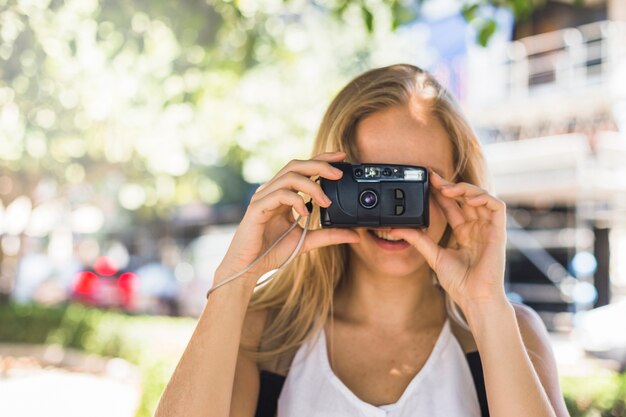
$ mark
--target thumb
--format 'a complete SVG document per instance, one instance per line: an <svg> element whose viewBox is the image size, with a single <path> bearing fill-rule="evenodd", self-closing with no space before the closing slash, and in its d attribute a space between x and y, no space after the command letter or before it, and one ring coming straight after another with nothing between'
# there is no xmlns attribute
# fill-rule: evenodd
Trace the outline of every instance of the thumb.
<svg viewBox="0 0 626 417"><path fill-rule="evenodd" d="M360 239L358 233L351 229L335 228L324 228L320 229L309 231L304 242L302 251L304 252L321 247L345 243L358 243Z"/></svg>
<svg viewBox="0 0 626 417"><path fill-rule="evenodd" d="M436 263L440 248L426 233L425 231L418 229L391 229L389 233L392 236L404 239L416 248L424 257L431 269L435 270Z"/></svg>

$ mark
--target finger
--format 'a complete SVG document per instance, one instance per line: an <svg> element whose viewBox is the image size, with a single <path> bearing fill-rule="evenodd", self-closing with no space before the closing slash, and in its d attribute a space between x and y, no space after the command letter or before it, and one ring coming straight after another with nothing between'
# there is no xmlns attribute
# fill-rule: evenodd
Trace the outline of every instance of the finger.
<svg viewBox="0 0 626 417"><path fill-rule="evenodd" d="M492 214L490 210L483 206L477 206L476 209L478 213L479 219L486 220L484 221L488 221L490 220L492 216L491 217Z"/></svg>
<svg viewBox="0 0 626 417"><path fill-rule="evenodd" d="M488 213L483 210L480 216L482 218L491 220L494 212L498 212L499 221L505 222L506 212L506 208L504 202L491 195L485 190L472 184L464 183L459 183L449 187L445 187L443 192L447 194L455 195L463 198L462 205L474 207L477 209L480 207L485 208L492 212ZM449 191L445 191L447 189L451 189ZM468 203L473 202L473 204Z"/></svg>
<svg viewBox="0 0 626 417"><path fill-rule="evenodd" d="M430 182L435 188L440 189L445 186L454 184L453 182L449 181L431 169L429 169L429 178Z"/></svg>
<svg viewBox="0 0 626 417"><path fill-rule="evenodd" d="M303 246L303 252L322 247L339 244L348 243L357 243L360 241L360 237L357 232L351 229L337 228L327 228L325 229L321 229L309 231L305 239Z"/></svg>
<svg viewBox="0 0 626 417"><path fill-rule="evenodd" d="M453 198L456 198L465 214L467 220L476 220L481 217L481 213L473 206L465 204L467 198L477 195L484 192L484 190L472 184L466 183L454 183L448 182L439 177L439 179L435 179L435 183L440 180L440 189L443 195ZM433 176L433 178L437 178L437 176Z"/></svg>
<svg viewBox="0 0 626 417"><path fill-rule="evenodd" d="M473 197L487 192L485 190L475 185L463 182L459 183L450 183L446 184L441 187L441 192L446 195L452 197L457 197L461 196L466 197Z"/></svg>
<svg viewBox="0 0 626 417"><path fill-rule="evenodd" d="M394 237L398 237L404 239L417 249L424 257L427 262L432 269L435 270L439 253L441 249L426 233L425 231L418 229L390 229L389 234Z"/></svg>
<svg viewBox="0 0 626 417"><path fill-rule="evenodd" d="M481 194L477 196L471 197L465 197L464 206L467 207L474 207L474 208L478 214L478 218L485 221L491 221L494 213L482 204L476 204L474 199L480 196ZM471 202L474 201L474 203Z"/></svg>
<svg viewBox="0 0 626 417"><path fill-rule="evenodd" d="M324 153L316 156L309 160L301 160L295 159L286 164L274 177L270 182L290 171L293 171L309 177L314 176L321 176L330 179L339 179L343 175L342 171L332 166L329 162L342 162L346 155L345 152L335 152L333 153Z"/></svg>
<svg viewBox="0 0 626 417"><path fill-rule="evenodd" d="M445 197L436 189L432 189L431 193L434 197L436 202L442 210L448 222L453 229L455 229L466 221L464 212L460 208L455 199Z"/></svg>
<svg viewBox="0 0 626 417"><path fill-rule="evenodd" d="M476 208L470 205L465 204L465 202L461 202L461 208L465 214L467 220L477 220L479 217L479 215Z"/></svg>
<svg viewBox="0 0 626 417"><path fill-rule="evenodd" d="M467 199L467 204L477 207L483 207L491 211L491 215L489 217L494 223L498 227L502 228L506 227L506 205L503 201L496 198L486 193Z"/></svg>
<svg viewBox="0 0 626 417"><path fill-rule="evenodd" d="M301 160L295 159L286 164L284 167L267 182L261 185L256 189L255 194L264 190L275 180L288 172L293 171L309 177L316 176L321 176L330 179L338 179L342 177L343 172L329 164L329 162L339 162L345 159L346 153L341 151L339 152L329 152L320 154L309 160Z"/></svg>
<svg viewBox="0 0 626 417"><path fill-rule="evenodd" d="M484 192L484 190L477 186L464 182L455 183L447 180L442 177L437 173L431 169L429 169L429 178L432 185L436 188L443 191L445 189L455 189L460 187L466 189L474 190L478 193L480 192Z"/></svg>
<svg viewBox="0 0 626 417"><path fill-rule="evenodd" d="M487 208L492 211L498 211L504 208L504 202L486 193L481 194L465 198L469 205L470 204L477 207L479 206L483 206Z"/></svg>
<svg viewBox="0 0 626 417"><path fill-rule="evenodd" d="M339 162L344 160L346 156L346 152L342 151L336 151L332 152L325 152L317 155L311 158L313 160L323 161L330 162Z"/></svg>
<svg viewBox="0 0 626 417"><path fill-rule="evenodd" d="M248 206L248 210L258 221L263 222L267 221L277 213L279 209L291 207L302 216L308 216L309 214L302 197L296 193L285 189L278 189L268 194L268 195L253 202Z"/></svg>
<svg viewBox="0 0 626 417"><path fill-rule="evenodd" d="M460 207L464 214L467 221L473 221L478 219L479 217L478 213L476 208L470 205L466 204L466 198L464 198L457 200L457 201Z"/></svg>
<svg viewBox="0 0 626 417"><path fill-rule="evenodd" d="M486 220L492 220L494 210L498 212L496 222L500 226L506 227L506 208L504 202L492 196L485 190L475 185L463 182L461 183L453 183L448 181L432 170L429 170L429 177L435 189L441 190L443 196L454 199L460 203L465 215L469 218L478 218ZM470 207L475 209L471 211Z"/></svg>
<svg viewBox="0 0 626 417"><path fill-rule="evenodd" d="M479 215L480 218L491 221L500 228L506 227L506 208L503 202L490 195L484 190L470 184L460 183L452 187L444 187L443 192L459 200L462 207L481 207L489 209L492 213L488 213L483 210ZM445 191L447 188L449 191Z"/></svg>
<svg viewBox="0 0 626 417"><path fill-rule="evenodd" d="M323 207L328 207L331 203L331 201L323 191L320 185L309 178L301 175L295 172L288 172L266 186L263 190L259 191L253 196L252 201L262 198L278 189L287 189L304 193L312 198L319 205Z"/></svg>

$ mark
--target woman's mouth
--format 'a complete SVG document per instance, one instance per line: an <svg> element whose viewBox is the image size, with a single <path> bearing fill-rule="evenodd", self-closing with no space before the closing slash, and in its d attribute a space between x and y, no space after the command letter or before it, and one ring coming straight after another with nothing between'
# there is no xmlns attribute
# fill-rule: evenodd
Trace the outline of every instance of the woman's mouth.
<svg viewBox="0 0 626 417"><path fill-rule="evenodd" d="M389 230L371 229L367 229L368 233L379 247L389 250L401 250L410 246L408 242L400 238L391 236Z"/></svg>

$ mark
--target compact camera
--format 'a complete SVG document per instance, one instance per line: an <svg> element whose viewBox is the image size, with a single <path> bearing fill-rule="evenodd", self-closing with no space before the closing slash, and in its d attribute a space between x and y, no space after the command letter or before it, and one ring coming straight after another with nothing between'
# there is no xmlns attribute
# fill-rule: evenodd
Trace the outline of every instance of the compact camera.
<svg viewBox="0 0 626 417"><path fill-rule="evenodd" d="M416 227L423 228L429 226L428 171L425 167L417 166L382 164L352 164L339 162L330 164L343 171L343 176L338 180L331 180L320 177L320 186L333 203L328 208L320 207L320 222L322 227L400 227L407 228Z"/></svg>

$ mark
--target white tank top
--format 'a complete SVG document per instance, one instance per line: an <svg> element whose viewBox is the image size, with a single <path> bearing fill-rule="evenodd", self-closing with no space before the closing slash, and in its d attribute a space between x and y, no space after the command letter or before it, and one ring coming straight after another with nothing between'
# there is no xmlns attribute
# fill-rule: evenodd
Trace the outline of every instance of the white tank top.
<svg viewBox="0 0 626 417"><path fill-rule="evenodd" d="M387 405L375 406L360 399L334 374L328 359L325 334L323 327L318 337L314 336L300 346L295 356L278 400L277 417L313 416L336 417L457 417L480 417L481 413L477 395L470 369L460 345L452 333L448 319L445 323L430 355L421 369L410 382L397 402Z"/></svg>

